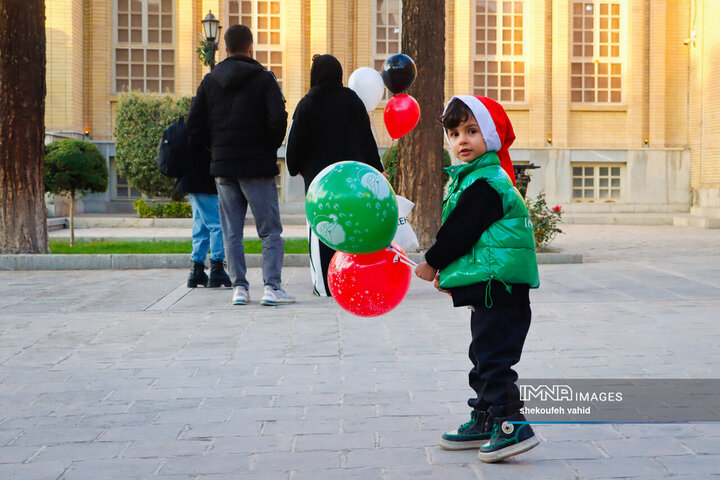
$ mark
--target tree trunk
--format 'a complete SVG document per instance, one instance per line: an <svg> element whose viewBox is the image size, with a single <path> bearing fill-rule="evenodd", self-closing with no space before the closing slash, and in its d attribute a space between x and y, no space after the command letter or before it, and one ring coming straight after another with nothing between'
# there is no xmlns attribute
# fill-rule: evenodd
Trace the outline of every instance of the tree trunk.
<svg viewBox="0 0 720 480"><path fill-rule="evenodd" d="M44 197L44 126L46 41L44 0L2 0L0 4L0 253L40 253L48 250L47 224Z"/></svg>
<svg viewBox="0 0 720 480"><path fill-rule="evenodd" d="M417 234L421 250L428 249L433 243L441 222L441 204L443 195L442 174L443 148L443 133L438 121L442 113L444 93L445 61L445 0L404 0L402 8L402 51L416 62L417 78L407 93L411 95L418 101L421 111L420 121L414 130L400 139L397 166L397 180L398 192L415 203L410 220Z"/></svg>
<svg viewBox="0 0 720 480"><path fill-rule="evenodd" d="M74 236L74 210L76 201L74 192L70 196L71 201L70 206L70 217L69 221L70 231L70 247L74 247L75 242L74 241L75 237Z"/></svg>

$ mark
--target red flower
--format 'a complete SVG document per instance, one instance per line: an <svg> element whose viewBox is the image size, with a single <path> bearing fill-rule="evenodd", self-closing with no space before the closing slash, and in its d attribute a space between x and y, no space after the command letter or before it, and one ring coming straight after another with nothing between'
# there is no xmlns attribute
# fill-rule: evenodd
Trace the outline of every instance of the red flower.
<svg viewBox="0 0 720 480"><path fill-rule="evenodd" d="M556 213L561 213L562 210L560 205L556 205L556 206L552 208L552 211Z"/></svg>

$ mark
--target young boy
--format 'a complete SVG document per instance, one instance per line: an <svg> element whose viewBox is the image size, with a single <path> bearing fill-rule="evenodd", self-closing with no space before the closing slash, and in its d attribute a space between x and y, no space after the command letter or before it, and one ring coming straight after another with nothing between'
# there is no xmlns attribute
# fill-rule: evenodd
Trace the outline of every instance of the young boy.
<svg viewBox="0 0 720 480"><path fill-rule="evenodd" d="M447 105L441 120L454 155L465 164L448 167L451 182L443 202L443 224L437 234L437 241L426 253L424 262L417 266L416 274L452 296L454 306L469 306L472 311L469 356L473 366L469 374L469 383L477 395L467 401L472 410L470 421L443 435L439 446L451 450L479 448L478 459L484 462L494 462L531 449L539 443L526 419L518 410L523 406L516 383L517 373L511 368L519 361L530 322L529 289L539 286L533 231L526 206L507 171L512 172L508 149L515 137L509 120L501 105L486 97L454 96Z"/></svg>

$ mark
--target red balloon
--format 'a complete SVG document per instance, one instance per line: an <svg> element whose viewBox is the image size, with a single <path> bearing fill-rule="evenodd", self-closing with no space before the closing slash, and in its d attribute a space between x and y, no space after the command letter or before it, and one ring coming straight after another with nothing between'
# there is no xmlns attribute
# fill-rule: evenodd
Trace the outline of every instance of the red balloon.
<svg viewBox="0 0 720 480"><path fill-rule="evenodd" d="M400 261L397 253L388 247L384 250L369 254L354 254L337 251L334 255L330 263L328 271L328 285L334 299L341 308L353 314L364 317L371 317L381 315L392 310L403 300L409 288L411 279L411 267ZM405 254L399 246L393 244L395 248Z"/></svg>
<svg viewBox="0 0 720 480"><path fill-rule="evenodd" d="M392 97L388 102L384 111L384 121L389 134L393 139L397 139L410 132L418 123L420 116L420 108L417 102L412 96L405 94L400 94Z"/></svg>

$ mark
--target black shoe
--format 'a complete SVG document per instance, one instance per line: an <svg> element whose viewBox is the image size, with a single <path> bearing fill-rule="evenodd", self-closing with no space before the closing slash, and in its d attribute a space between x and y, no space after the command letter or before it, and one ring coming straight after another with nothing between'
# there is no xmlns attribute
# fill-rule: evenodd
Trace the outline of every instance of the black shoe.
<svg viewBox="0 0 720 480"><path fill-rule="evenodd" d="M511 456L528 451L538 445L539 442L532 429L528 423L509 423L512 422L527 422L526 418L519 412L511 416L502 418L495 416L492 434L489 442L485 445L480 447L478 455L478 459L483 462L488 463L496 462Z"/></svg>
<svg viewBox="0 0 720 480"><path fill-rule="evenodd" d="M224 269L224 262L216 260L210 260L211 266L209 278L207 285L208 288L216 288L222 286L227 287L231 287L232 283L228 275Z"/></svg>
<svg viewBox="0 0 720 480"><path fill-rule="evenodd" d="M193 262L188 279L187 284L187 288L196 288L199 284L206 287L208 283L208 277L204 271L206 267L203 263Z"/></svg>
<svg viewBox="0 0 720 480"><path fill-rule="evenodd" d="M456 430L449 432L443 434L438 446L448 450L462 450L466 449L477 448L485 444L490 440L492 431L491 430L490 420L488 412L480 410L473 410L471 413L471 420L457 428Z"/></svg>

